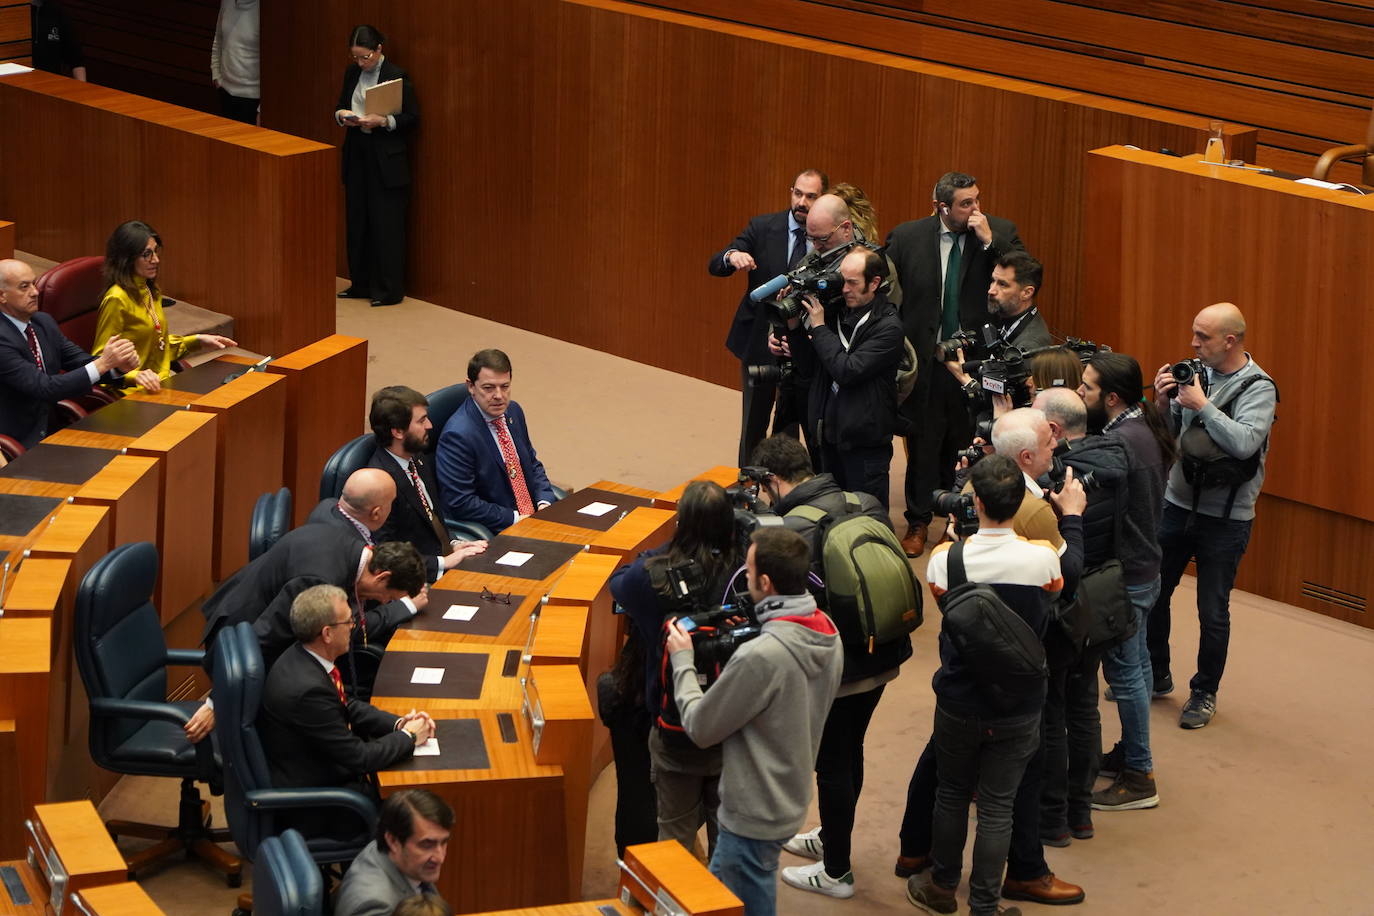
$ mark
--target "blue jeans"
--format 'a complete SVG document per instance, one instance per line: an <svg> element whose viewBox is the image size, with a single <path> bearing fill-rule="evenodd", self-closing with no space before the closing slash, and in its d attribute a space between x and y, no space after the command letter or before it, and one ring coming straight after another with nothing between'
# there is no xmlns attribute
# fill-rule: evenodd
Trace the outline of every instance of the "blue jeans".
<svg viewBox="0 0 1374 916"><path fill-rule="evenodd" d="M1190 682L1190 688L1214 694L1218 692L1226 661L1230 630L1229 597L1240 561L1248 545L1252 522L1197 515L1170 503L1165 506L1158 534L1162 553L1160 594L1149 617L1148 644L1153 672L1168 672L1170 667L1169 639L1171 623L1170 603L1173 592L1190 560L1195 560L1197 569L1197 602L1200 627L1197 672Z"/></svg>
<svg viewBox="0 0 1374 916"><path fill-rule="evenodd" d="M781 849L785 840L759 840L741 837L720 826L714 851L708 864L709 871L743 902L745 916L776 916L776 876Z"/></svg>
<svg viewBox="0 0 1374 916"><path fill-rule="evenodd" d="M933 736L938 770L932 845L932 881L944 888L958 887L968 827L968 807L976 788L978 799L978 819L969 882L969 907L974 916L996 913L1011 836L1013 803L1027 763L1040 746L1040 712L1021 717L984 720L954 716L936 705Z"/></svg>
<svg viewBox="0 0 1374 916"><path fill-rule="evenodd" d="M1148 618L1160 592L1160 580L1157 576L1152 582L1126 587L1132 605L1137 628L1133 636L1105 653L1102 660L1103 675L1114 693L1121 724L1121 742L1125 767L1148 774L1153 768L1150 746L1150 730L1149 707L1153 685L1153 673L1148 647Z"/></svg>

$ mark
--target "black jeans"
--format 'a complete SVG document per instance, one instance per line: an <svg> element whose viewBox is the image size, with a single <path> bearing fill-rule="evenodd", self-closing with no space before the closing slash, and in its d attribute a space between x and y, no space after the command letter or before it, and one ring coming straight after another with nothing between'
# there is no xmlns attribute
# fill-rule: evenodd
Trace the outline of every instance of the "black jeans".
<svg viewBox="0 0 1374 916"><path fill-rule="evenodd" d="M910 422L911 432L906 436L908 459L904 485L906 506L905 515L909 525L928 524L932 517L932 493L936 488L950 489L954 478L954 456L956 451L969 445L972 439L973 427L967 405L967 399L952 376L944 366L937 363L932 366L928 395L923 411L915 410L910 401L903 405L903 413Z"/></svg>
<svg viewBox="0 0 1374 916"><path fill-rule="evenodd" d="M609 726L616 777L617 793L615 813L615 840L618 856L623 857L625 846L655 842L658 838L655 789L651 777L651 761L648 744L651 725L646 714L640 722L629 716L618 718Z"/></svg>
<svg viewBox="0 0 1374 916"><path fill-rule="evenodd" d="M932 736L925 746L916 763L908 788L906 806L899 834L900 844L900 855L904 857L924 857L930 854L932 839L932 818L938 781L934 741Z"/></svg>
<svg viewBox="0 0 1374 916"><path fill-rule="evenodd" d="M845 449L838 448L834 443L826 442L822 445L822 470L832 473L836 481L844 490L868 493L878 499L885 511L889 504L889 472L892 455L892 446L890 441L884 445Z"/></svg>
<svg viewBox="0 0 1374 916"><path fill-rule="evenodd" d="M1197 672L1190 682L1190 688L1215 694L1219 689L1228 651L1230 626L1229 598L1241 558L1247 549L1252 520L1223 519L1195 514L1170 503L1166 504L1158 533L1158 539L1162 550L1160 594L1148 618L1148 643L1154 676L1158 678L1170 670L1171 597L1189 561L1195 559L1197 571L1197 603L1200 626Z"/></svg>
<svg viewBox="0 0 1374 916"><path fill-rule="evenodd" d="M969 907L974 916L996 913L1011 836L1012 803L1024 770L1040 743L1040 715L985 720L953 716L937 706L933 733L939 777L933 826L932 881L944 888L958 887L968 827L968 807L976 788L978 800L978 820L969 881Z"/></svg>
<svg viewBox="0 0 1374 916"><path fill-rule="evenodd" d="M260 99L239 97L232 95L222 88L217 90L222 115L227 118L250 124L256 124Z"/></svg>
<svg viewBox="0 0 1374 916"><path fill-rule="evenodd" d="M851 839L857 802L862 789L864 774L863 744L868 726L885 687L879 686L871 691L835 698L825 722L816 762L818 806L826 872L833 877L841 877L851 870Z"/></svg>
<svg viewBox="0 0 1374 916"><path fill-rule="evenodd" d="M1091 825L1092 820L1091 797L1100 762L1101 746L1101 721L1098 706L1098 672L1101 652L1087 650L1069 665L1051 669L1045 715L1046 757L1041 789L1039 834L1043 837L1063 836L1072 827Z"/></svg>

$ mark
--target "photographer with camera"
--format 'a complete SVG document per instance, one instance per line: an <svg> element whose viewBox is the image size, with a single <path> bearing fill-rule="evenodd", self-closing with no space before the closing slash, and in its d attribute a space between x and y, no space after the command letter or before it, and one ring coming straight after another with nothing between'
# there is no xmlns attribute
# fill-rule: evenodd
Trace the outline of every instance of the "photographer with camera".
<svg viewBox="0 0 1374 916"><path fill-rule="evenodd" d="M954 452L968 444L970 427L965 401L952 376L931 366L936 341L948 339L961 328L978 329L987 321L986 298L996 260L1011 250L1024 248L1013 222L982 213L977 179L959 172L947 172L934 186L931 216L899 224L887 237L886 249L895 266L903 292L901 321L920 362L915 389L902 406L903 417L911 422L906 437L908 460L905 482L907 532L902 542L908 556L919 556L925 549L927 528L932 516L931 493L938 487L950 488Z"/></svg>
<svg viewBox="0 0 1374 916"><path fill-rule="evenodd" d="M995 455L1010 459L1019 470L1024 496L1008 516L1011 531L1024 540L1046 544L1058 555L1064 594L1074 594L1083 570L1082 514L1086 505L1086 494L1071 468L1066 470L1062 487L1049 493L1039 483L1052 469L1057 440L1043 411L1020 407L999 418L991 427ZM1037 739L1036 750L1022 772L1013 807L1012 834L1003 896L1056 905L1073 904L1085 899L1084 889L1055 877L1044 858L1040 832L1040 793L1044 764L1044 749ZM936 759L933 739L919 757L909 784L906 807L900 830L900 853L894 871L903 878L922 871L931 861L931 817L937 790ZM945 507L956 501L967 504L976 511L975 491L971 483L962 495L939 490L934 502ZM973 465L972 477L993 455Z"/></svg>
<svg viewBox="0 0 1374 916"><path fill-rule="evenodd" d="M701 825L707 825L709 847L715 847L722 751L716 742L699 747L677 731L666 729L662 718L665 622L671 617L689 614L718 605L740 563L732 504L723 489L710 481L692 481L677 504L676 530L667 545L640 554L633 562L616 570L610 581L611 594L628 616L644 649L645 704L656 724L649 737L651 772L657 800L658 839L675 839L691 851ZM674 586L674 581L692 583L685 596Z"/></svg>
<svg viewBox="0 0 1374 916"><path fill-rule="evenodd" d="M699 745L723 745L718 841L708 867L744 904L746 916L772 916L776 910L775 873L782 845L802 826L811 795L811 777L827 713L839 686L843 662L837 629L806 589L812 554L805 538L780 526L755 531L746 558L748 588L762 633L735 651L708 692L699 686L691 636L676 618L670 623L666 649L670 658L677 704L686 733Z"/></svg>
<svg viewBox="0 0 1374 916"><path fill-rule="evenodd" d="M1023 468L999 453L979 461L970 474L980 529L966 541L936 546L928 564L927 579L945 614L939 641L941 664L932 681L937 699L932 738L938 776L928 860L908 872L907 897L912 904L932 913L957 913L956 894L968 828L968 807L976 791L978 818L968 887L971 914L1019 916L1020 909L999 907L999 896L1017 897L1022 882L1002 881L1013 829L1013 801L1028 764L1037 754L1045 692L1043 653L1038 658L1039 676L1010 677L1011 669L989 667L989 661L1007 658L1005 635L997 646L965 637L955 627L956 614L950 603L968 595L967 582L990 586L1001 611L1018 618L1033 651L1050 626L1052 604L1066 585L1058 557L1050 545L1017 537L1011 522L1027 495ZM1067 509L1082 509L1082 490L1066 487ZM1040 902L1073 903L1083 897L1079 888L1076 898L1027 896ZM931 876L923 881L912 872L930 864ZM1037 659L1027 656L1029 671Z"/></svg>
<svg viewBox="0 0 1374 916"><path fill-rule="evenodd" d="M814 865L783 868L781 880L794 887L843 899L854 894L850 855L853 826L864 774L863 746L866 732L887 683L897 677L900 665L912 656L910 636L867 646L843 645L843 671L839 690L826 718L815 768L821 828L797 834L783 846L788 853L819 860ZM806 451L799 442L784 435L765 439L753 454L753 464L770 470L764 485L771 508L784 519L785 526L803 536L811 547L812 571L825 579L822 559L825 536L835 521L860 512L892 528L886 512L874 497L866 493L846 494L829 473L814 474ZM838 622L838 609L829 606L825 610Z"/></svg>
<svg viewBox="0 0 1374 916"><path fill-rule="evenodd" d="M1123 353L1100 352L1088 360L1078 392L1085 402L1089 430L1120 438L1126 447L1129 466L1128 502L1121 529L1133 547L1119 552L1127 593L1133 609L1134 634L1102 656L1102 670L1108 685L1107 698L1116 702L1121 728L1121 741L1101 759L1099 773L1115 777L1112 785L1093 794L1092 807L1097 810L1130 810L1152 807L1158 803L1151 752L1149 710L1152 677L1147 645L1147 618L1159 593L1160 556L1158 530L1168 472L1177 455L1176 443L1154 403L1143 398L1142 374L1137 360Z"/></svg>
<svg viewBox="0 0 1374 916"><path fill-rule="evenodd" d="M1095 640L1103 626L1094 626L1089 616L1096 612L1081 596L1067 595L1080 600L1063 608L1058 627L1052 627L1045 641L1050 673L1044 724L1045 763L1040 795L1040 840L1047 845L1067 846L1071 838L1086 839L1092 836L1092 796L1101 756L1101 722L1098 705L1098 669L1106 643ZM1127 595L1120 567L1104 568L1108 564L1150 549L1137 529L1126 524L1130 503L1130 463L1124 442L1119 437L1087 434L1087 408L1076 390L1053 388L1038 393L1034 406L1044 412L1058 443L1049 482L1057 487L1061 468L1071 469L1087 491L1087 502L1083 515L1084 568L1109 577L1122 605ZM1129 626L1129 614L1118 604L1102 611L1117 614L1115 631ZM1157 793L1141 797L1142 807L1158 804ZM1147 771L1140 781L1153 789L1153 774Z"/></svg>
<svg viewBox="0 0 1374 916"><path fill-rule="evenodd" d="M1054 346L1054 341L1038 309L1036 297L1043 281L1043 264L1023 249L1015 249L996 259L987 293L987 322L999 335L1001 345L1015 347L1023 351ZM948 345L951 341L941 341L939 349L946 368L966 394L979 395L982 385L965 371L965 357L975 355L960 346L951 355ZM974 338L974 350L989 349Z"/></svg>
<svg viewBox="0 0 1374 916"><path fill-rule="evenodd" d="M892 452L892 439L898 423L896 371L903 357L903 330L896 311L880 288L887 273L887 260L875 250L859 247L845 255L837 270L842 280L842 308L829 310L816 296L808 294L803 300L806 314L804 325L796 319L789 321L786 350L797 360L799 371L812 379L808 403L808 441L820 444L821 464L843 488L869 493L886 509L888 502L888 475Z"/></svg>
<svg viewBox="0 0 1374 916"><path fill-rule="evenodd" d="M1247 324L1235 304L1219 302L1200 311L1192 324L1192 344L1197 360L1159 368L1154 381L1157 407L1166 412L1170 428L1179 438L1180 457L1169 474L1159 535L1161 551L1161 592L1149 618L1148 640L1157 696L1172 690L1169 648L1171 596L1190 559L1196 562L1200 636L1196 674L1190 682L1190 695L1180 714L1180 726L1189 730L1207 726L1216 712L1216 697L1225 666L1230 630L1229 599L1238 566L1248 544L1279 394L1276 384L1243 348Z"/></svg>
<svg viewBox="0 0 1374 916"><path fill-rule="evenodd" d="M776 364L767 347L770 301L753 301L748 292L797 266L808 251L806 223L816 200L829 189L829 178L820 170L808 169L797 175L790 190L790 205L787 210L756 216L726 249L712 256L707 267L711 276L730 277L738 270L748 270L748 287L739 304L726 339L726 346L741 362L742 414L739 462L742 466L759 441L768 434L770 414L773 418L773 432L794 435L804 416L796 408L798 401L787 382L780 388Z"/></svg>

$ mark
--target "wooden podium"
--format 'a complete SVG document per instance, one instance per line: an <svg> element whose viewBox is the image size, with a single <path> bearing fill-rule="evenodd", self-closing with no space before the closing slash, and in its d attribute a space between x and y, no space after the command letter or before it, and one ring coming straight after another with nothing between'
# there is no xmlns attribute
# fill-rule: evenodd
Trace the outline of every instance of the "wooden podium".
<svg viewBox="0 0 1374 916"><path fill-rule="evenodd" d="M1247 319L1246 349L1279 386L1281 397L1251 540L1235 584L1245 590L1365 626L1374 626L1366 611L1367 597L1374 593L1374 567L1363 560L1374 550L1374 477L1361 471L1342 473L1334 468L1334 455L1364 456L1374 441L1365 400L1374 378L1374 360L1361 343L1374 333L1374 315L1362 305L1374 298L1374 197L1304 185L1284 178L1116 146L1087 153L1084 236L1094 241L1084 263L1088 308L1081 334L1137 357L1148 382L1160 366L1191 357L1190 327L1198 310L1217 301L1235 302Z"/></svg>

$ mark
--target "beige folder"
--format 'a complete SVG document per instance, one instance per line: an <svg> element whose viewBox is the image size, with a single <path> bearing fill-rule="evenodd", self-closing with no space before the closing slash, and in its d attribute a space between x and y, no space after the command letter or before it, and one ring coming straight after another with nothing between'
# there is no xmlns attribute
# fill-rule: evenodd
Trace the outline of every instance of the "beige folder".
<svg viewBox="0 0 1374 916"><path fill-rule="evenodd" d="M397 114L402 108L402 79L396 79L378 84L365 90L364 95L365 113L386 116Z"/></svg>

